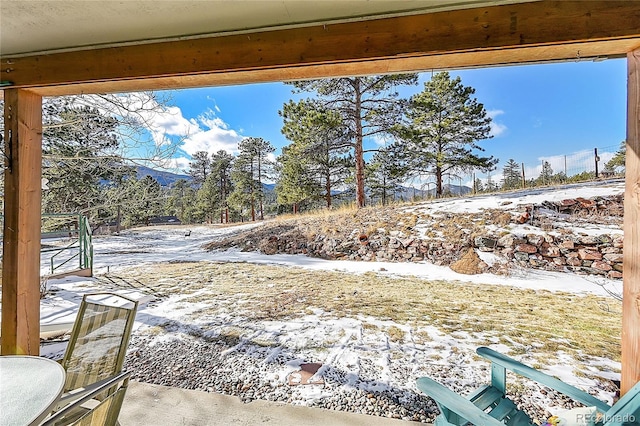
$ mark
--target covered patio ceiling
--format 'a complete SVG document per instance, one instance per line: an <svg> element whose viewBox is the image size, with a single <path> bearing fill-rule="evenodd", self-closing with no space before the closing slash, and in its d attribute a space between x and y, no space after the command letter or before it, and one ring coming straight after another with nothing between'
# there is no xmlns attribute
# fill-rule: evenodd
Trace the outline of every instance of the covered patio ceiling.
<svg viewBox="0 0 640 426"><path fill-rule="evenodd" d="M248 83L341 76L571 60L576 61L626 56L629 63L627 155L625 205L624 291L622 348L623 392L640 379L640 2L632 0L554 1L407 0L193 1L36 1L2 0L0 7L0 81L5 101L5 153L10 153L5 166L5 219L2 302L2 354L39 352L39 292L41 125L41 96L81 93L116 92Z"/></svg>
<svg viewBox="0 0 640 426"><path fill-rule="evenodd" d="M224 0L192 1L179 0L103 1L99 2L77 0L45 1L3 0L0 4L0 53L4 56L9 56L113 46L140 42L163 41L235 34L247 34L278 29L297 28L312 25L360 21L387 17L411 15L492 5L517 3L517 0L376 0L372 1L354 0L278 0L228 1Z"/></svg>

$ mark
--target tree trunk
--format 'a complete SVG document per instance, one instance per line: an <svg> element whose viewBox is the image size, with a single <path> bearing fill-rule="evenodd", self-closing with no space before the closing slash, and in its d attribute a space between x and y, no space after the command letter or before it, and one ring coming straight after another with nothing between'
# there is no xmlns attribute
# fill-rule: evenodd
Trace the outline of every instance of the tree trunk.
<svg viewBox="0 0 640 426"><path fill-rule="evenodd" d="M383 186L382 191L383 189L382 196L382 205L385 206L386 204L386 177L383 173Z"/></svg>
<svg viewBox="0 0 640 426"><path fill-rule="evenodd" d="M225 186L224 182L224 178L222 174L220 174L219 187L220 200L219 204L220 214L220 222L222 225L223 221L224 209Z"/></svg>
<svg viewBox="0 0 640 426"><path fill-rule="evenodd" d="M331 209L332 205L331 188L331 176L329 171L328 171L326 176L325 177L325 188L326 194L325 194L327 209Z"/></svg>
<svg viewBox="0 0 640 426"><path fill-rule="evenodd" d="M255 213L255 194L253 178L254 174L253 161L251 161L250 172L251 170L251 177L252 181L250 185L250 192L251 214L251 218L254 222L256 218Z"/></svg>
<svg viewBox="0 0 640 426"><path fill-rule="evenodd" d="M362 96L359 78L355 78L355 128L356 132L355 149L355 159L356 202L357 209L365 207L364 163L363 152L363 133L361 111L361 102Z"/></svg>
<svg viewBox="0 0 640 426"><path fill-rule="evenodd" d="M436 198L440 198L441 197L443 192L442 185L442 171L441 167L437 166L436 167L436 173L435 171L436 179Z"/></svg>
<svg viewBox="0 0 640 426"><path fill-rule="evenodd" d="M261 153L258 153L258 180L259 202L259 216L260 220L264 220L263 207L263 190L261 180Z"/></svg>

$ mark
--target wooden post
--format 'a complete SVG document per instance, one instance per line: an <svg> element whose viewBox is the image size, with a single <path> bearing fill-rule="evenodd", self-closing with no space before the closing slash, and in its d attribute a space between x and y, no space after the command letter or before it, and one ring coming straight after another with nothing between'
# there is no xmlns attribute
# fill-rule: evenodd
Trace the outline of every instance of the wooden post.
<svg viewBox="0 0 640 426"><path fill-rule="evenodd" d="M13 89L4 89L4 116L5 129L4 133L5 149L5 188L2 287L2 341L0 351L1 355L16 354L39 355L40 292L41 164L42 118L42 97L27 90Z"/></svg>
<svg viewBox="0 0 640 426"><path fill-rule="evenodd" d="M622 331L622 370L621 393L625 393L640 380L640 229L640 48L627 54L628 64L628 98L626 155L624 213L623 308Z"/></svg>

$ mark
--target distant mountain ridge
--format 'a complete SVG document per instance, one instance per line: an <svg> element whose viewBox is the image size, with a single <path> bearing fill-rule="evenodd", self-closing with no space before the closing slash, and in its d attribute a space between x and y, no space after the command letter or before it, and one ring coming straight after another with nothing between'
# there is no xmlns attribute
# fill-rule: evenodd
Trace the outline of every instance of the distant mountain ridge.
<svg viewBox="0 0 640 426"><path fill-rule="evenodd" d="M182 174L178 174L170 172L157 170L148 167L142 166L136 166L136 172L137 178L140 179L145 177L150 176L156 180L161 186L171 186L178 180L182 179L186 180L190 182L193 178L191 176Z"/></svg>
<svg viewBox="0 0 640 426"><path fill-rule="evenodd" d="M166 171L162 171L143 166L136 166L137 178L140 179L146 176L151 176L163 187L172 186L178 180L183 179L191 183L192 179L191 175L182 174L178 174ZM396 198L408 200L414 197L422 198L435 197L435 188L431 188L427 190L404 186L402 186L394 194ZM466 186L443 184L443 191L445 194L460 195L465 195L473 191L472 189ZM276 183L263 183L263 187L266 192L275 192ZM338 195L343 193L343 191L332 191L332 195Z"/></svg>
<svg viewBox="0 0 640 426"><path fill-rule="evenodd" d="M433 198L436 196L436 192L435 188L424 189L420 189L412 187L401 186L395 193L396 198L401 198L405 200L413 199L413 197L422 198ZM456 196L462 196L472 192L472 188L466 186L462 186L449 184L443 184L443 194L450 194Z"/></svg>

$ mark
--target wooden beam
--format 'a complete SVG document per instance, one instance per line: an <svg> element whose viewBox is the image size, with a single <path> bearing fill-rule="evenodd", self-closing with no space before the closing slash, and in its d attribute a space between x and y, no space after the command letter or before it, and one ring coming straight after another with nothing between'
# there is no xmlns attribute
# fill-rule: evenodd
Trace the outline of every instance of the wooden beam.
<svg viewBox="0 0 640 426"><path fill-rule="evenodd" d="M626 163L625 172L626 180L624 204L624 251L623 268L624 272L622 342L622 375L621 392L625 393L640 380L640 49L628 53L628 103L627 122Z"/></svg>
<svg viewBox="0 0 640 426"><path fill-rule="evenodd" d="M3 258L2 279L2 293L1 354L20 354L39 355L40 293L40 259L41 181L42 102L41 96L26 90L9 89L5 91L4 119L5 165Z"/></svg>
<svg viewBox="0 0 640 426"><path fill-rule="evenodd" d="M516 64L539 63L562 60L582 61L605 57L626 57L626 52L631 51L640 46L640 38L636 39L567 44L559 46L545 46L474 52L442 54L413 58L397 58L354 63L300 66L276 69L221 72L184 76L163 77L141 80L127 80L76 84L60 86L48 86L31 89L43 96L55 96L88 93L128 92L146 90L164 90L184 88L221 86L335 77L411 72L430 70L460 69L473 67L502 66Z"/></svg>
<svg viewBox="0 0 640 426"><path fill-rule="evenodd" d="M640 1L545 1L450 11L357 22L173 41L10 58L3 58L0 67L1 79L11 81L14 87L29 88L56 86L49 94L58 94L59 86L100 83L105 91L132 90L138 84L145 84L145 89L162 88L170 81L173 88L192 86L194 79L200 85L207 84L207 75L225 74L222 80L236 73L254 72L253 81L245 74L231 83L279 80L373 73L391 63L390 72L400 70L410 71L449 67L456 61L460 66L483 65L497 65L545 60L579 59L596 55L623 55L640 44ZM155 88L143 79L156 79L161 82ZM599 45L597 52L590 52L590 44L604 43Z"/></svg>

